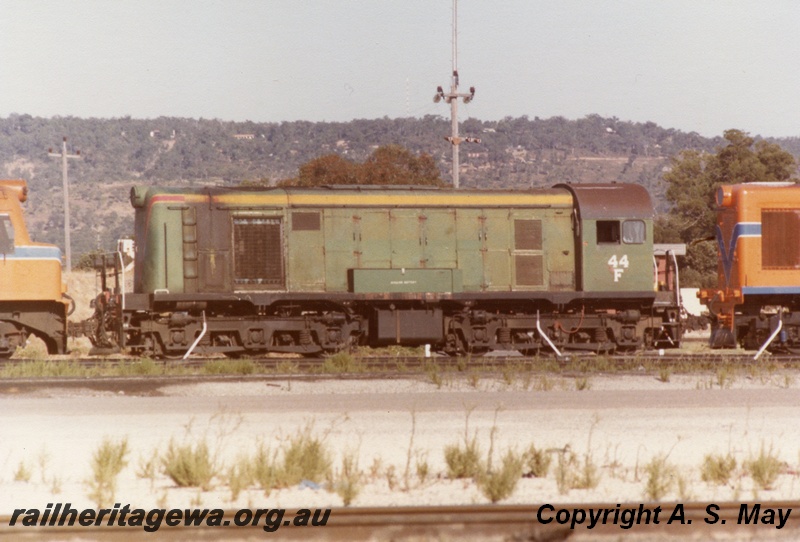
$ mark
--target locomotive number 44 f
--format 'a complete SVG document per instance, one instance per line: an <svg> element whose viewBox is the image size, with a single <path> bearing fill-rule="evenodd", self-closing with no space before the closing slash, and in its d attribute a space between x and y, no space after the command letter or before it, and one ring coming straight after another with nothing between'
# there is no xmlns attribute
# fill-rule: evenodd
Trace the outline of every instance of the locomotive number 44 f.
<svg viewBox="0 0 800 542"><path fill-rule="evenodd" d="M644 187L625 184L585 184L524 191L453 190L403 187L242 188L190 189L135 187L130 194L135 213L133 291L114 288L107 325L95 342L129 349L136 354L176 358L192 352L222 353L232 357L278 352L316 356L360 345L373 346L430 344L433 351L450 355L479 354L494 350L515 350L525 354L572 351L607 352L679 346L681 335L680 306L675 284L659 281L653 246L653 204ZM677 276L672 262L669 277Z"/></svg>

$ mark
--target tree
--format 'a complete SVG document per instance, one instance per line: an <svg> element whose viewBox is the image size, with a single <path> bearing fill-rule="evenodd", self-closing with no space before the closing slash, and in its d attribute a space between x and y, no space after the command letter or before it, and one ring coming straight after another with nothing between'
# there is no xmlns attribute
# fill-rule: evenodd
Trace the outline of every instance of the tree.
<svg viewBox="0 0 800 542"><path fill-rule="evenodd" d="M357 182L356 164L335 154L328 154L310 161L300 166L296 185L303 186L335 185L354 184Z"/></svg>
<svg viewBox="0 0 800 542"><path fill-rule="evenodd" d="M336 154L328 154L312 160L300 166L297 178L287 179L278 183L279 186L311 186L361 184L366 185L421 185L444 186L438 169L432 157L424 153L417 157L407 149L398 145L388 145L377 148L362 165L343 158Z"/></svg>
<svg viewBox="0 0 800 542"><path fill-rule="evenodd" d="M432 157L424 153L417 158L407 149L398 145L388 145L377 148L361 167L359 179L361 184L384 185L422 185L443 186L439 171Z"/></svg>
<svg viewBox="0 0 800 542"><path fill-rule="evenodd" d="M716 253L712 245L698 243L714 235L715 219L715 194L720 185L753 182L772 182L789 180L797 170L797 165L793 156L776 144L763 141L757 142L746 133L733 129L723 132L728 145L717 148L716 154L692 150L683 151L676 157L671 158L671 169L662 178L669 184L665 194L672 207L669 215L659 217L656 223L656 240L660 242L687 242L686 268L683 273L683 285L698 287L710 287L716 284Z"/></svg>

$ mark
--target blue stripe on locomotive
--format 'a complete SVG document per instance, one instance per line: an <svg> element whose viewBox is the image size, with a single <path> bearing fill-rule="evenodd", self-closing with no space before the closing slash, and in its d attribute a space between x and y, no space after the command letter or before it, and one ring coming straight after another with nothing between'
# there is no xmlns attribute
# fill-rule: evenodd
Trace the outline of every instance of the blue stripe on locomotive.
<svg viewBox="0 0 800 542"><path fill-rule="evenodd" d="M5 259L53 259L61 261L61 252L58 247L46 246L18 246L20 245L14 247L14 252L5 255Z"/></svg>
<svg viewBox="0 0 800 542"><path fill-rule="evenodd" d="M730 284L730 277L735 251L739 238L746 237L761 237L761 223L744 222L738 223L734 226L727 248L720 225L716 225L716 236L719 248L727 285Z"/></svg>
<svg viewBox="0 0 800 542"><path fill-rule="evenodd" d="M742 293L745 295L775 295L796 294L800 294L800 287L796 286L785 286L783 287L742 287Z"/></svg>

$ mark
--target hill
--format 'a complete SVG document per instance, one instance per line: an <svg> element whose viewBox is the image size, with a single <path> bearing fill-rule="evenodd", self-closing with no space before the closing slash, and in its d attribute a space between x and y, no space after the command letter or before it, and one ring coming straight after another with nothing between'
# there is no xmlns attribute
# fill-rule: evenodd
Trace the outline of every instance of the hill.
<svg viewBox="0 0 800 542"><path fill-rule="evenodd" d="M129 188L135 184L193 185L198 184L234 185L244 181L266 180L272 182L295 176L300 165L322 155L334 153L362 162L378 146L397 143L416 153L428 153L435 158L445 180L450 178L451 147L443 138L450 133L450 121L442 117L358 120L345 123L305 122L262 123L162 117L155 119L83 119L71 117L38 118L26 114L0 118L0 170L3 176L28 179L31 194L27 209L29 228L36 239L63 245L63 216L60 160L48 156L48 148L58 153L63 136L68 137L68 152L81 151L81 160L69 160L73 261L77 261L79 255L97 248L111 249L115 239L132 232L132 210L128 203ZM664 210L662 175L671 157L684 149L713 150L722 140L660 127L653 123L636 123L592 115L582 119L510 117L497 121L463 120L460 133L480 137L482 143L461 145L461 186L485 188L522 188L552 185L561 182L636 182L647 187ZM800 138L776 141L797 156L800 152Z"/></svg>

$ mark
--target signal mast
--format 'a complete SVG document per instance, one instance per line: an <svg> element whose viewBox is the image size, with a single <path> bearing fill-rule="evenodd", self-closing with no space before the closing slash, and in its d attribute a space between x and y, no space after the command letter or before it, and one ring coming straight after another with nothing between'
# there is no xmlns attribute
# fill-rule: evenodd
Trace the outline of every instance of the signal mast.
<svg viewBox="0 0 800 542"><path fill-rule="evenodd" d="M462 142L475 143L481 143L480 138L470 137L459 138L458 123L458 98L462 98L465 105L474 99L475 87L471 86L468 93L458 93L459 78L457 67L457 0L453 0L452 50L452 71L450 93L445 93L442 86L437 86L437 91L433 99L436 104L442 100L451 105L451 135L444 138L452 144L452 183L454 188L459 188L459 147Z"/></svg>

